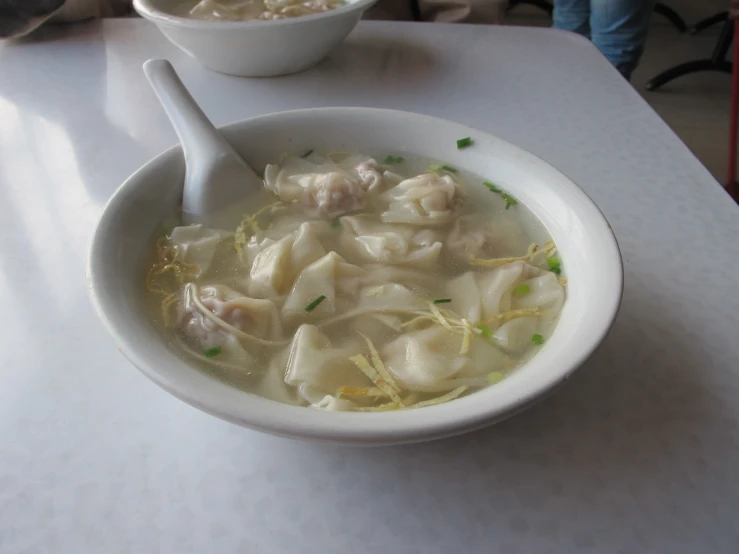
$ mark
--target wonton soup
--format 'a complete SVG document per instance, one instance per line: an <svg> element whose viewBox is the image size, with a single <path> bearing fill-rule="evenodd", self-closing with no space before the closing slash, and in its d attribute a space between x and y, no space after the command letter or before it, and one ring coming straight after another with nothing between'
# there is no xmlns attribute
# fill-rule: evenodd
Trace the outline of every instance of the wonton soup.
<svg viewBox="0 0 739 554"><path fill-rule="evenodd" d="M245 202L250 212L236 229L222 230L197 225L176 227L156 238L153 262L145 281L153 319L174 347L205 371L235 387L281 402L327 410L376 411L417 408L445 402L499 382L542 348L553 331L565 300L566 281L561 277L561 261L544 228L526 208L496 185L447 165L389 155L380 162L368 156L339 153L326 156L311 151L300 156L290 155L264 170L265 191ZM478 188L485 201L469 201L472 187Z"/></svg>
<svg viewBox="0 0 739 554"><path fill-rule="evenodd" d="M185 2L178 5L175 11L176 15L197 19L223 21L273 20L298 17L316 14L341 7L346 4L345 0L205 0L201 0L194 2Z"/></svg>

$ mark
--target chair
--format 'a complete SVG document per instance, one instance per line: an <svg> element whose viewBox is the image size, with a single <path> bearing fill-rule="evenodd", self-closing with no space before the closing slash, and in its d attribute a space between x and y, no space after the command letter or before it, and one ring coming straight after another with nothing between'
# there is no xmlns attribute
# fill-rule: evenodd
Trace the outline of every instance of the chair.
<svg viewBox="0 0 739 554"><path fill-rule="evenodd" d="M691 34L695 34L710 25L720 21L724 22L716 44L710 58L691 61L669 68L656 76L646 83L645 88L649 91L654 91L673 80L688 74L704 71L718 71L728 73L732 73L732 64L726 59L734 36L734 25L728 18L728 12L723 12L697 23L691 30Z"/></svg>

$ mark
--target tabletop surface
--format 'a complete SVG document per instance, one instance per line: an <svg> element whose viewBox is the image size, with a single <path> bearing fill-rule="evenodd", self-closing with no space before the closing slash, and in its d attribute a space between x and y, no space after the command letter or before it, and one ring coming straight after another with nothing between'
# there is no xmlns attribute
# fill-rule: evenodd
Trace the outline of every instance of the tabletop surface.
<svg viewBox="0 0 739 554"><path fill-rule="evenodd" d="M251 81L207 72L174 47L145 21L119 20L42 31L33 38L0 47L0 553L117 554L240 552L446 554L451 552L525 554L739 553L739 293L739 210L671 130L587 42L572 35L542 29L364 22L321 66L297 76ZM148 57L168 57L216 125L279 110L330 105L358 105L410 110L447 118L491 132L543 157L579 183L603 210L618 236L625 264L625 292L621 313L602 347L561 390L528 411L486 430L443 441L391 448L351 448L290 441L246 430L197 411L154 386L121 356L95 316L87 297L84 268L87 244L105 202L128 174L177 139L140 70Z"/></svg>

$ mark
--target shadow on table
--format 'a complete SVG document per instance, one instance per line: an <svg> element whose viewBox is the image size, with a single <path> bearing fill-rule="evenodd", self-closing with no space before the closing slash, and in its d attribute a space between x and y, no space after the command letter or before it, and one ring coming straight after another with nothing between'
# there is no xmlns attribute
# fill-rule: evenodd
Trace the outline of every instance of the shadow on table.
<svg viewBox="0 0 739 554"><path fill-rule="evenodd" d="M434 497L456 499L461 503L482 502L494 492L483 485L495 485L498 494L537 497L576 495L586 500L604 486L623 488L625 494L639 495L641 490L658 485L672 489L672 484L707 477L709 466L717 462L710 451L722 443L712 430L726 427L721 402L702 382L703 370L711 355L680 332L668 311L644 313L646 299L636 298L625 304L609 336L585 366L562 389L529 410L487 429L441 441L390 448L351 449L341 454L340 447L306 446L326 464L350 468L353 475L383 476L400 491L406 487L433 488ZM411 498L398 493L398 503L413 502ZM678 494L691 494L684 486ZM461 499L457 487L466 489ZM465 505L447 508L465 510ZM483 488L471 487L475 482Z"/></svg>
<svg viewBox="0 0 739 554"><path fill-rule="evenodd" d="M355 91L358 83L365 83L373 89L391 88L395 93L399 89L425 88L438 69L439 60L436 60L431 52L421 48L416 44L408 44L399 39L350 37L321 63L310 71L314 74L330 77L335 83L337 74L344 76L348 87Z"/></svg>

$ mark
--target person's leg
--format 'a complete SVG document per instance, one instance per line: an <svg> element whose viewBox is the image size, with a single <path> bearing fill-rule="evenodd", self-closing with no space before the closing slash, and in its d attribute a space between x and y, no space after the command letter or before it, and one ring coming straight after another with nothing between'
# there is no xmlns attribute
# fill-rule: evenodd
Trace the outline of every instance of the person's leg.
<svg viewBox="0 0 739 554"><path fill-rule="evenodd" d="M553 23L554 28L573 32L589 38L591 34L590 23L590 14L591 16L590 0L554 0Z"/></svg>
<svg viewBox="0 0 739 554"><path fill-rule="evenodd" d="M654 0L591 0L591 7L590 24L593 42L612 64L628 79L638 63L644 48L650 19L654 4Z"/></svg>

